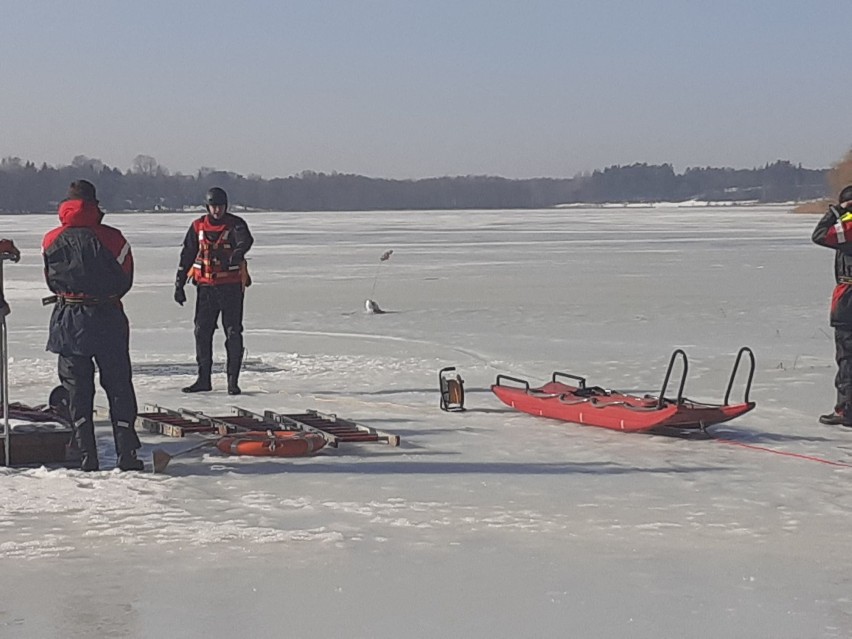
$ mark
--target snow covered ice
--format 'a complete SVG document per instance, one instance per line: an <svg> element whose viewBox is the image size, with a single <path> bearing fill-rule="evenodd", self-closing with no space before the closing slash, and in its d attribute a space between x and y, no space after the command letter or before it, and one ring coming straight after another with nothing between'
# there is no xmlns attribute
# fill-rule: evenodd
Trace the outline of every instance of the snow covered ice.
<svg viewBox="0 0 852 639"><path fill-rule="evenodd" d="M401 448L371 445L325 449L315 458L284 460L223 457L206 449L173 459L165 475L0 468L0 637L522 637L852 637L852 558L847 551L852 513L852 467L824 463L852 464L852 432L816 423L833 406L833 338L828 319L833 253L809 243L816 217L789 215L782 207L658 208L651 209L247 214L257 244L249 255L254 285L247 293L245 326L248 355L239 399L226 396L221 330L215 336L214 392L187 397L178 390L195 378L191 303L179 308L171 298L180 241L192 215L107 215L134 246L137 284L126 299L138 401L224 414L232 404L255 410L332 412L401 435ZM757 355L752 413L712 429L720 438L753 446L608 431L531 417L503 406L488 390L499 372L543 383L554 369L586 376L590 385L657 392L674 347L689 355L688 398L721 402L736 351L745 344ZM10 400L41 404L57 381L54 355L44 352L48 320L38 242L56 216L4 216L2 232L22 249L22 261L4 268L9 302ZM466 413L439 411L438 369L454 365L465 380ZM391 245L396 252L382 270L375 294L386 314L364 313L378 254ZM154 447L176 452L195 443L140 432L147 468ZM114 465L110 430L99 425L102 468Z"/></svg>

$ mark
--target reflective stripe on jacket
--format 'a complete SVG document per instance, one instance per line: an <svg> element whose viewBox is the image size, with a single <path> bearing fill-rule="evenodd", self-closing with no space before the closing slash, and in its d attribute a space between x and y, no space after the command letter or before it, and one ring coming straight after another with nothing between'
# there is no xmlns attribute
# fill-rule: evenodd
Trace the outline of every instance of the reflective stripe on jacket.
<svg viewBox="0 0 852 639"><path fill-rule="evenodd" d="M832 294L830 310L830 322L832 326L852 327L852 268L852 213L835 206L831 206L824 216L819 221L812 235L812 242L835 250L834 273L836 285Z"/></svg>
<svg viewBox="0 0 852 639"><path fill-rule="evenodd" d="M104 348L124 348L128 338L128 323L123 311L120 299L130 290L133 282L133 258L129 243L119 230L101 223L102 214L95 202L82 200L68 200L61 203L59 210L61 225L44 236L42 247L45 280L50 290L58 297L51 316L47 350L64 355L91 355Z"/></svg>

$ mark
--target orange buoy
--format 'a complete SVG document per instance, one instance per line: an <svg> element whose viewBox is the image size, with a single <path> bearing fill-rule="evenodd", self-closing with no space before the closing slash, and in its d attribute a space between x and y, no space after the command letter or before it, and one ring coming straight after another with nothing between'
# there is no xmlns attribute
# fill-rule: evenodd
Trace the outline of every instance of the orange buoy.
<svg viewBox="0 0 852 639"><path fill-rule="evenodd" d="M255 456L286 457L297 457L310 455L324 447L327 440L319 434L296 431L269 431L251 431L225 436L219 439L216 445L219 450L225 454Z"/></svg>

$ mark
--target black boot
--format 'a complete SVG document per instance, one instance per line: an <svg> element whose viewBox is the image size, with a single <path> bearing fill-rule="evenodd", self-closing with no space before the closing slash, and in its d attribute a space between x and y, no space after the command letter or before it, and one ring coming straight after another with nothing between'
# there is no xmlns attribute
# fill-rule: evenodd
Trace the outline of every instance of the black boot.
<svg viewBox="0 0 852 639"><path fill-rule="evenodd" d="M144 468L143 462L137 458L137 451L141 446L138 436L133 427L129 425L128 421L115 420L113 423L113 429L115 448L117 455L117 461L116 466L119 470L126 471L142 471Z"/></svg>
<svg viewBox="0 0 852 639"><path fill-rule="evenodd" d="M74 427L75 428L74 435L76 447L79 457L81 470L89 472L99 470L99 466L96 439L94 433L94 425L89 419Z"/></svg>
<svg viewBox="0 0 852 639"><path fill-rule="evenodd" d="M121 471L140 471L144 470L144 465L142 461L137 458L135 449L127 453L119 454L117 466Z"/></svg>
<svg viewBox="0 0 852 639"><path fill-rule="evenodd" d="M237 395L241 394L241 390L238 384L238 375L228 375L228 391L227 391L229 395Z"/></svg>
<svg viewBox="0 0 852 639"><path fill-rule="evenodd" d="M226 339L227 360L226 367L228 390L228 395L237 395L241 394L241 390L238 384L239 375L242 367L243 349L241 331L241 326L238 332L229 328Z"/></svg>
<svg viewBox="0 0 852 639"><path fill-rule="evenodd" d="M81 457L80 470L87 472L99 471L99 464L98 459L96 451L91 453L84 452Z"/></svg>
<svg viewBox="0 0 852 639"><path fill-rule="evenodd" d="M182 388L182 392L187 393L204 392L212 390L211 377L210 373L200 372L196 381L192 385Z"/></svg>
<svg viewBox="0 0 852 639"><path fill-rule="evenodd" d="M835 410L834 412L825 414L819 416L819 423L827 425L841 425L843 421L843 414L839 411Z"/></svg>

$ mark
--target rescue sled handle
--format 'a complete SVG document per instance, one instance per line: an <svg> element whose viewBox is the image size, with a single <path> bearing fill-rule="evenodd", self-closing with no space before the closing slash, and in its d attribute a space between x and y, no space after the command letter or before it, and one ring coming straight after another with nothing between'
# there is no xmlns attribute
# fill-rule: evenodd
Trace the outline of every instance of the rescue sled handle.
<svg viewBox="0 0 852 639"><path fill-rule="evenodd" d="M684 351L680 349L675 349L671 356L663 382L658 401L658 408L662 409L666 403L665 394L671 375L673 367L679 354L682 360L682 374L675 403L679 404L682 402L683 392L688 371L688 363L686 355Z"/></svg>
<svg viewBox="0 0 852 639"><path fill-rule="evenodd" d="M749 403L749 395L752 383L755 367L755 359L752 350L748 347L742 347L737 354L726 391L723 402L726 406L729 402L729 399L741 359L744 353L748 355L750 362L749 371L745 389L743 403Z"/></svg>
<svg viewBox="0 0 852 639"><path fill-rule="evenodd" d="M688 361L685 352L679 348L672 353L658 400L658 408L662 408L666 401L665 395L676 360L680 358L682 362L682 374L675 403L679 404L684 401L683 392L688 371ZM723 405L728 405L733 386L743 355L747 354L749 358L749 370L744 392L743 403L748 403L755 367L755 359L752 351L749 347L745 346L738 351L729 379L723 401Z"/></svg>
<svg viewBox="0 0 852 639"><path fill-rule="evenodd" d="M551 382L557 382L557 377L563 377L578 381L579 383L579 388L582 389L586 387L586 378L583 377L556 371L552 373Z"/></svg>
<svg viewBox="0 0 852 639"><path fill-rule="evenodd" d="M526 391L530 391L530 385L528 381L519 378L508 376L509 375L498 374L496 380L496 385L498 386L502 385L500 380L506 380L517 383L522 385Z"/></svg>

